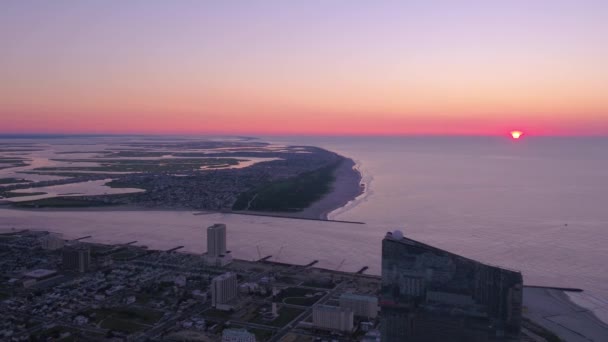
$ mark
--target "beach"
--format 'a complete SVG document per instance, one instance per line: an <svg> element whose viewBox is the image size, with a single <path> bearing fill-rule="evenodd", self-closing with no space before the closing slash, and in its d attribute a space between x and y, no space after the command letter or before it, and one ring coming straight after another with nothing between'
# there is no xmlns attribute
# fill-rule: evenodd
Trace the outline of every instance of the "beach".
<svg viewBox="0 0 608 342"><path fill-rule="evenodd" d="M573 302L564 291L551 289L537 288L530 288L528 287L524 289L524 317L529 319L550 331L565 341L572 342L606 341L608 338L608 324L602 321L589 310L578 305Z"/></svg>
<svg viewBox="0 0 608 342"><path fill-rule="evenodd" d="M361 173L355 167L355 161L346 157L334 172L335 181L332 184L332 190L322 198L301 212L302 217L318 218L323 219L328 219L328 214L336 209L342 208L350 202L354 200L364 192L364 187L361 183Z"/></svg>
<svg viewBox="0 0 608 342"><path fill-rule="evenodd" d="M254 211L238 211L237 213L265 216L269 216L298 218L328 220L328 214L335 210L343 207L364 193L365 187L361 183L362 176L352 159L344 157L339 166L335 169L333 174L335 178L331 185L331 190L320 199L301 211L295 212L276 212Z"/></svg>

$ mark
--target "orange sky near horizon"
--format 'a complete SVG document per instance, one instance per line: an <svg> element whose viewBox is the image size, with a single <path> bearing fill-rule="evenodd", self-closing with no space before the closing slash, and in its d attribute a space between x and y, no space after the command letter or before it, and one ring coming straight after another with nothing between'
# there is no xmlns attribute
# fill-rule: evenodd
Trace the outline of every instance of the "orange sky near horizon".
<svg viewBox="0 0 608 342"><path fill-rule="evenodd" d="M466 1L470 6L380 1L375 5L356 1L316 2L233 2L229 4L149 2L145 4L114 1L31 3L12 1L0 15L0 76L0 133L168 133L375 135L508 135L511 130L522 130L528 135L608 135L608 65L608 45L603 42L608 32L608 6L599 1L541 1L533 6L524 0L495 5L482 1Z"/></svg>

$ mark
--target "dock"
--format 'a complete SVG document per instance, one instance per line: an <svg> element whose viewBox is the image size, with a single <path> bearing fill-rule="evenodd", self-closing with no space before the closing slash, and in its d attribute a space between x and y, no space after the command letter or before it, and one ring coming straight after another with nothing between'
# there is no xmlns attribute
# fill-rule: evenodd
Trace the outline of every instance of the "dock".
<svg viewBox="0 0 608 342"><path fill-rule="evenodd" d="M355 273L358 274L363 274L369 267L367 266L365 266L363 267Z"/></svg>
<svg viewBox="0 0 608 342"><path fill-rule="evenodd" d="M550 286L529 285L523 285L524 288L537 288L542 289L557 290L567 292L583 292L583 289L577 288L556 287Z"/></svg>
<svg viewBox="0 0 608 342"><path fill-rule="evenodd" d="M82 237L72 240L73 241L79 241L93 237L89 235L90 236L86 236Z"/></svg>
<svg viewBox="0 0 608 342"><path fill-rule="evenodd" d="M310 267L318 263L318 260L314 260L308 264L304 265L304 267Z"/></svg>

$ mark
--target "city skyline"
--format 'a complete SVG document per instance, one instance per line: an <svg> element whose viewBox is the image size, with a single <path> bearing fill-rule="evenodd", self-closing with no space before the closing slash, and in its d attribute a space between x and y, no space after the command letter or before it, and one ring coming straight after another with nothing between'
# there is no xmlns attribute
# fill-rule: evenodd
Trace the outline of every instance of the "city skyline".
<svg viewBox="0 0 608 342"><path fill-rule="evenodd" d="M507 135L515 129L530 135L608 135L608 103L602 90L608 88L608 47L602 42L608 32L608 3L601 1L561 1L460 2L384 1L287 2L275 1L182 2L54 1L5 1L0 18L0 42L2 49L0 92L1 133L282 134L333 135Z"/></svg>

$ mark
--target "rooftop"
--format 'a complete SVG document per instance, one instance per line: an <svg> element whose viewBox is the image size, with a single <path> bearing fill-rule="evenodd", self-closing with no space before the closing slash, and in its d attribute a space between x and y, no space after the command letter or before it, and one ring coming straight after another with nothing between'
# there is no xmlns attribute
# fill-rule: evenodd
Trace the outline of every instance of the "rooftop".
<svg viewBox="0 0 608 342"><path fill-rule="evenodd" d="M22 274L26 277L32 278L36 279L43 278L53 275L57 273L58 272L54 270L44 269L38 269Z"/></svg>

